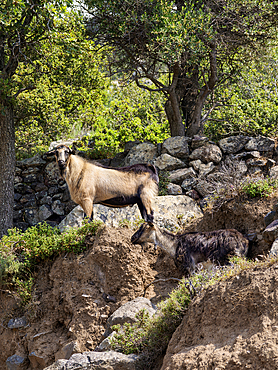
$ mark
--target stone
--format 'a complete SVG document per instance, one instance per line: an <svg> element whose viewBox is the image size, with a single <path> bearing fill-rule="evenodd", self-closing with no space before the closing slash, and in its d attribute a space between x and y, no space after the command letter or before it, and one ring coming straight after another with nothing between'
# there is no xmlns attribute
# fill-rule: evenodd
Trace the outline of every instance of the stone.
<svg viewBox="0 0 278 370"><path fill-rule="evenodd" d="M253 158L246 160L246 164L249 166L258 167L262 167L266 166L268 162L267 159L263 158L257 159Z"/></svg>
<svg viewBox="0 0 278 370"><path fill-rule="evenodd" d="M7 370L27 370L29 361L28 360L26 356L20 356L15 354L7 358L6 363Z"/></svg>
<svg viewBox="0 0 278 370"><path fill-rule="evenodd" d="M196 184L197 184L198 180L195 178L188 178L183 181L181 185L182 189L183 189L187 192L193 189Z"/></svg>
<svg viewBox="0 0 278 370"><path fill-rule="evenodd" d="M39 203L42 205L45 204L50 205L52 204L52 200L51 196L46 195L41 198Z"/></svg>
<svg viewBox="0 0 278 370"><path fill-rule="evenodd" d="M203 136L201 136L195 135L192 140L191 143L191 149L193 150L200 147L205 145L205 144L209 142L209 139L207 137Z"/></svg>
<svg viewBox="0 0 278 370"><path fill-rule="evenodd" d="M35 194L24 194L26 195L22 195L22 197L20 199L20 203L26 203L32 201L34 202L36 198L35 199Z"/></svg>
<svg viewBox="0 0 278 370"><path fill-rule="evenodd" d="M278 239L275 239L269 252L269 256L270 258L277 257L278 253Z"/></svg>
<svg viewBox="0 0 278 370"><path fill-rule="evenodd" d="M136 365L140 358L140 356L132 354L128 355L113 351L109 351L105 352L85 352L82 354L73 354L69 360L59 360L53 364L43 370L94 370L136 370Z"/></svg>
<svg viewBox="0 0 278 370"><path fill-rule="evenodd" d="M268 152L273 151L275 146L275 140L267 137L261 136L257 136L259 137L250 138L250 139L245 146L245 150L249 151L253 151Z"/></svg>
<svg viewBox="0 0 278 370"><path fill-rule="evenodd" d="M154 144L148 143L143 143L131 148L131 149L125 159L125 166L127 166L140 163L153 163L157 156L157 148Z"/></svg>
<svg viewBox="0 0 278 370"><path fill-rule="evenodd" d="M26 326L27 325L27 321L25 316L22 317L8 320L10 321L8 323L8 328L13 329L21 328Z"/></svg>
<svg viewBox="0 0 278 370"><path fill-rule="evenodd" d="M26 208L24 212L24 216L25 220L26 221L32 226L36 225L39 221L41 221L39 217L39 213L37 209L33 208Z"/></svg>
<svg viewBox="0 0 278 370"><path fill-rule="evenodd" d="M269 224L265 229L262 234L264 240L269 243L273 243L274 241L278 236L278 220L275 220Z"/></svg>
<svg viewBox="0 0 278 370"><path fill-rule="evenodd" d="M171 195L175 195L182 194L182 190L181 186L173 183L169 183L167 186L167 194Z"/></svg>
<svg viewBox="0 0 278 370"><path fill-rule="evenodd" d="M196 178L197 176L197 175L193 168L189 167L190 168L186 168L175 170L176 171L171 171L168 178L171 182L179 184L181 184L183 180L190 178Z"/></svg>
<svg viewBox="0 0 278 370"><path fill-rule="evenodd" d="M186 137L182 136L174 136L176 137L171 137L165 140L162 145L162 149L161 154L167 153L168 154L175 157L179 158L184 159L188 158L189 154L189 149L188 142L190 139Z"/></svg>
<svg viewBox="0 0 278 370"><path fill-rule="evenodd" d="M53 213L49 205L43 204L43 205L39 207L38 215L39 219L39 221L43 221L48 219Z"/></svg>
<svg viewBox="0 0 278 370"><path fill-rule="evenodd" d="M22 183L23 180L22 177L19 176L15 176L14 180L14 184Z"/></svg>
<svg viewBox="0 0 278 370"><path fill-rule="evenodd" d="M203 215L196 202L191 198L184 195L169 195L165 196L159 196L155 198L154 205L154 219L158 226L168 228L176 232L176 227L179 227L177 215L182 215L183 221L185 223L195 218L202 217ZM137 223L141 218L138 206L136 205L130 207L118 208L111 208L100 205L94 205L94 220L103 222L107 225L114 227L119 227L123 222L127 221L131 223ZM80 206L77 206L64 218L58 226L63 233L69 227L80 227L84 219L84 212Z"/></svg>
<svg viewBox="0 0 278 370"><path fill-rule="evenodd" d="M148 312L150 316L154 315L157 309L151 302L149 299L142 297L138 297L133 300L126 303L116 310L108 319L106 324L107 328L104 336L107 336L112 333L112 326L119 324L122 325L125 323L134 323L136 320L136 314L143 309Z"/></svg>
<svg viewBox="0 0 278 370"><path fill-rule="evenodd" d="M81 352L77 341L73 341L69 343L68 343L61 348L55 355L55 361L57 361L59 359L69 359L72 355L72 354Z"/></svg>
<svg viewBox="0 0 278 370"><path fill-rule="evenodd" d="M52 210L55 214L60 215L64 215L65 211L64 213L64 207L60 200L55 200L52 205Z"/></svg>
<svg viewBox="0 0 278 370"><path fill-rule="evenodd" d="M232 159L230 160L246 160L250 158L260 158L260 156L261 156L259 151L251 151L249 152L244 152L237 154L228 156Z"/></svg>
<svg viewBox="0 0 278 370"><path fill-rule="evenodd" d="M95 350L101 352L105 351L112 350L111 344L109 343L111 343L111 339L114 337L115 333L114 331L109 335L107 336L109 337L107 337L97 346Z"/></svg>
<svg viewBox="0 0 278 370"><path fill-rule="evenodd" d="M265 226L267 226L272 222L273 222L274 219L276 215L276 212L275 211L271 211L269 212L268 212L266 216L265 215L264 220Z"/></svg>
<svg viewBox="0 0 278 370"><path fill-rule="evenodd" d="M40 154L38 154L34 156L35 157L25 159L20 161L18 161L16 165L20 167L32 167L41 166L47 163L46 162L46 161L42 159Z"/></svg>
<svg viewBox="0 0 278 370"><path fill-rule="evenodd" d="M243 149L246 144L250 139L251 138L246 136L240 135L236 136L232 136L227 138L222 139L219 141L219 145L222 151L227 154L234 154L238 152L242 149Z"/></svg>
<svg viewBox="0 0 278 370"><path fill-rule="evenodd" d="M28 356L29 360L31 364L32 369L41 370L43 370L46 366L46 359L45 359L41 356L37 355L35 351L32 351Z"/></svg>
<svg viewBox="0 0 278 370"><path fill-rule="evenodd" d="M216 164L220 163L220 162L222 158L222 154L221 150L217 145L211 144L206 144L206 145L196 149L190 154L189 159L192 160L200 160L204 163L214 162Z"/></svg>
<svg viewBox="0 0 278 370"><path fill-rule="evenodd" d="M22 183L18 183L16 184L15 184L14 188L15 192L22 194L30 193L34 193L33 192L30 186L26 185Z"/></svg>
<svg viewBox="0 0 278 370"><path fill-rule="evenodd" d="M205 164L201 162L199 165L198 171L199 173L199 177L204 177L208 175L213 172L216 167L213 163L214 162L210 162L207 164Z"/></svg>
<svg viewBox="0 0 278 370"><path fill-rule="evenodd" d="M205 197L213 193L215 189L215 187L210 183L205 180L198 180L198 181L195 186L194 184L194 189L203 197Z"/></svg>
<svg viewBox="0 0 278 370"><path fill-rule="evenodd" d="M14 201L17 202L19 201L22 196L22 195L18 193L14 193Z"/></svg>
<svg viewBox="0 0 278 370"><path fill-rule="evenodd" d="M48 189L46 185L43 183L37 183L35 189L36 192L46 191Z"/></svg>
<svg viewBox="0 0 278 370"><path fill-rule="evenodd" d="M166 153L160 156L155 160L154 164L159 170L164 171L168 171L175 170L177 169L186 167L185 163L179 159L172 156Z"/></svg>
<svg viewBox="0 0 278 370"><path fill-rule="evenodd" d="M110 162L111 167L122 167L126 164L125 163L126 152L122 152L118 153L114 156L115 157L111 159L111 164Z"/></svg>
<svg viewBox="0 0 278 370"><path fill-rule="evenodd" d="M276 166L272 167L269 171L269 177L273 179L278 179L278 166Z"/></svg>
<svg viewBox="0 0 278 370"><path fill-rule="evenodd" d="M51 162L45 167L46 181L47 185L51 186L52 185L56 185L61 177L58 166L56 162Z"/></svg>
<svg viewBox="0 0 278 370"><path fill-rule="evenodd" d="M133 141L129 141L125 143L124 150L126 152L130 151L132 148L140 144L141 144L141 142L137 140Z"/></svg>

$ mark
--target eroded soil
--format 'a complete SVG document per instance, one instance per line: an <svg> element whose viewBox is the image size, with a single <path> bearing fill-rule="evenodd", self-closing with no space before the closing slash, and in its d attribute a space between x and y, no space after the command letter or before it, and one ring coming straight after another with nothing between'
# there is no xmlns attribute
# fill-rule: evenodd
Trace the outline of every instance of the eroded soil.
<svg viewBox="0 0 278 370"><path fill-rule="evenodd" d="M103 338L107 318L120 306L130 300L143 295L146 287L156 278L181 277L172 259L150 245L140 246L131 244L130 239L133 231L125 228L116 229L105 227L94 237L87 238L88 250L82 255L63 255L39 267L34 277L35 281L33 300L25 310L20 309L18 296L0 290L0 316L1 320L0 333L0 369L6 369L6 359L15 354L26 356L34 352L37 360L28 369L41 369L49 365L61 356L61 350L67 343L76 342L76 351L93 350ZM277 343L278 339L277 305L278 282L276 278L278 271L274 266L264 270L243 272L239 277L220 283L209 289L191 305L183 321L173 338L164 361L163 369L240 369L244 368L257 369L273 369L278 368L276 361L278 357ZM265 226L263 218L273 207L276 197L262 200L235 200L227 203L216 212L206 212L202 219L194 222L187 230L207 231L223 228L235 228L245 234L255 233L258 237L251 243L249 256L255 258L267 253L270 247L261 240L260 236ZM167 281L147 287L145 296L155 304L167 297L170 291L178 284L174 281ZM27 316L28 324L25 328L9 329L7 325L10 319L23 316ZM253 359L259 355L257 364L262 367L255 367Z"/></svg>

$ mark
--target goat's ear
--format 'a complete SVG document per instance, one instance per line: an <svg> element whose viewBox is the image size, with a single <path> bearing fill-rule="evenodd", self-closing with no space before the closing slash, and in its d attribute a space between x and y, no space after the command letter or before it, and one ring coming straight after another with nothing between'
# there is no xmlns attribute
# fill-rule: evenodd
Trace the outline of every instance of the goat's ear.
<svg viewBox="0 0 278 370"><path fill-rule="evenodd" d="M56 152L56 149L53 149L43 154L42 158L43 157L44 160L46 157L54 156Z"/></svg>
<svg viewBox="0 0 278 370"><path fill-rule="evenodd" d="M76 154L76 150L73 146L71 149L70 147L70 154L75 155Z"/></svg>

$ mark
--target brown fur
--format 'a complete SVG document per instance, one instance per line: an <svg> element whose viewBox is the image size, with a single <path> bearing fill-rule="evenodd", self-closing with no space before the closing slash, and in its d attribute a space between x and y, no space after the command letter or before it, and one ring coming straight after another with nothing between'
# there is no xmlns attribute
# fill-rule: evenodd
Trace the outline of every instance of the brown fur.
<svg viewBox="0 0 278 370"><path fill-rule="evenodd" d="M67 183L72 200L81 206L86 214L89 218L93 218L93 204L101 204L112 207L123 207L137 203L139 207L142 217L146 220L153 221L153 213L152 202L158 191L158 178L156 170L154 166L145 164L141 164L117 169L97 165L77 155L67 146L61 145L54 150L48 153L48 155L55 154L58 165L62 176Z"/></svg>
<svg viewBox="0 0 278 370"><path fill-rule="evenodd" d="M187 233L175 235L165 230L159 228L151 223L144 223L132 237L131 240L134 243L152 242L158 245L174 258L176 265L183 274L188 275L194 271L196 264L200 262L210 261L214 263L227 264L229 263L229 258L233 256L246 256L248 248L248 241L241 233L234 229L217 230L210 232L203 232Z"/></svg>

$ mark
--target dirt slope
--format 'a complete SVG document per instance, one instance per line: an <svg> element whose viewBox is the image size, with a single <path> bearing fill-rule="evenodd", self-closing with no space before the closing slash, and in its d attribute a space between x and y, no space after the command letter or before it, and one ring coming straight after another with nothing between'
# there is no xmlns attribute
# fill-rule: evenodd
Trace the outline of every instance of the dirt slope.
<svg viewBox="0 0 278 370"><path fill-rule="evenodd" d="M169 345L161 370L179 370L183 369L190 370L205 370L216 369L239 370L243 369L262 370L273 370L278 369L278 308L277 304L278 296L278 264L269 268L252 271L244 271L240 275L225 282L220 283L209 289L200 297L195 300L186 314L181 325L174 334Z"/></svg>
<svg viewBox="0 0 278 370"><path fill-rule="evenodd" d="M0 326L0 369L5 369L5 360L14 354L27 355L32 352L41 357L41 368L52 363L59 354L59 350L66 344L76 340L78 351L93 350L102 338L108 316L123 304L137 297L143 296L145 287L156 278L182 277L177 271L172 260L159 250L155 251L153 247L142 248L131 244L130 239L133 232L127 229L103 228L96 237L87 240L88 248L87 252L79 256L73 254L61 256L47 265L41 266L35 277L34 299L25 312L19 311L17 298L0 291L0 315L2 326ZM176 282L171 282L156 284L147 289L146 296L156 303L163 298L176 286ZM24 314L28 317L28 327L20 329L8 329L7 324L10 318L20 317ZM107 295L113 296L113 301L107 301Z"/></svg>
<svg viewBox="0 0 278 370"><path fill-rule="evenodd" d="M102 339L107 319L116 309L126 302L143 295L145 287L156 278L181 277L172 260L159 249L157 251L150 245L143 248L131 244L130 239L132 231L128 229L116 229L104 227L96 237L87 239L88 249L83 255L63 255L39 267L35 275L34 298L24 313L20 308L17 296L0 291L0 369L5 369L5 362L8 357L16 354L25 356L33 352L41 358L37 368L42 368L52 363L59 356L59 352L67 343L76 342L77 351L93 350ZM179 329L172 342L164 362L164 369L222 369L241 369L236 364L244 358L248 366L248 361L255 357L256 351L262 352L258 364L267 363L266 358L278 356L275 351L276 341L275 317L276 291L276 270L272 268L268 270L244 273L239 278L217 285L195 301L186 315L183 326ZM206 213L203 219L191 224L190 229L205 231L222 228L236 228L245 234L255 232L259 235L264 228L263 217L271 210L276 199L270 198L265 200L241 202L237 200L228 203L216 212ZM176 286L176 282L170 281L150 286L145 293L155 304L162 298L166 298L169 292ZM7 329L8 319L24 316L28 319L28 327L17 329ZM258 239L251 247L251 255L255 256L268 251L269 246ZM271 343L262 347L257 341ZM191 368L184 365L189 360ZM206 363L211 367L201 367ZM107 300L108 295L114 298ZM274 364L274 358L270 364Z"/></svg>

